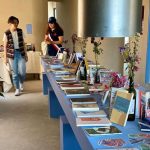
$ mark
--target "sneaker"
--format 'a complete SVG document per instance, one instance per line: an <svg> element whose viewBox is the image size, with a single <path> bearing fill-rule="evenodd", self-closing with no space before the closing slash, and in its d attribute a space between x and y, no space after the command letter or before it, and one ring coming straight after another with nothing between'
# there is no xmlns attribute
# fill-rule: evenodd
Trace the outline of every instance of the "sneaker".
<svg viewBox="0 0 150 150"><path fill-rule="evenodd" d="M24 84L20 83L20 91L23 91L23 85Z"/></svg>
<svg viewBox="0 0 150 150"><path fill-rule="evenodd" d="M20 90L18 89L16 89L15 94L15 96L19 96L20 94Z"/></svg>

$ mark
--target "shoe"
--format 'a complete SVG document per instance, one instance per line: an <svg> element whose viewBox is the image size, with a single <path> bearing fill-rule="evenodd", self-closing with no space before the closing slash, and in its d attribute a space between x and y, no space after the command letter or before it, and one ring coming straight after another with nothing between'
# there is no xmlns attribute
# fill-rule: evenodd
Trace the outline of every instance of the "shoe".
<svg viewBox="0 0 150 150"><path fill-rule="evenodd" d="M15 96L19 96L20 94L20 90L18 89L16 89L15 94Z"/></svg>
<svg viewBox="0 0 150 150"><path fill-rule="evenodd" d="M23 91L23 85L24 84L20 83L20 91Z"/></svg>

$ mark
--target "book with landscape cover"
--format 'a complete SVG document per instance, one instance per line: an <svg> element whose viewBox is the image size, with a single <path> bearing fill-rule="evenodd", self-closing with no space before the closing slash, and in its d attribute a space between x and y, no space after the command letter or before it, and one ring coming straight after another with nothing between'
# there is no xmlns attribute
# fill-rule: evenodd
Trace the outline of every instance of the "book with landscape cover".
<svg viewBox="0 0 150 150"><path fill-rule="evenodd" d="M132 98L133 98L133 94L132 93L128 93L121 91L117 91L116 97L113 107L110 119L111 121L112 122L118 124L122 126L125 126L127 121L129 110Z"/></svg>
<svg viewBox="0 0 150 150"><path fill-rule="evenodd" d="M110 120L107 118L95 117L91 117L93 118L76 118L76 122L77 126L110 126L111 124Z"/></svg>
<svg viewBox="0 0 150 150"><path fill-rule="evenodd" d="M107 117L106 113L102 110L98 110L100 111L95 111L91 112L87 111L77 111L75 112L77 117L80 118L81 118L84 117L82 118L87 117L85 118L92 117Z"/></svg>
<svg viewBox="0 0 150 150"><path fill-rule="evenodd" d="M89 104L73 104L72 102L72 110L75 111L98 111L99 109L99 105L98 107L97 103Z"/></svg>
<svg viewBox="0 0 150 150"><path fill-rule="evenodd" d="M69 90L65 90L66 95L69 96L85 96L90 95L90 93L88 89L67 89Z"/></svg>
<svg viewBox="0 0 150 150"><path fill-rule="evenodd" d="M111 127L102 127L98 128L100 127L89 128L85 128L84 131L90 136L95 136L106 135L121 134L122 133L118 128L114 126L109 126Z"/></svg>
<svg viewBox="0 0 150 150"><path fill-rule="evenodd" d="M96 99L92 97L85 97L81 98L70 98L70 101L74 104L84 104L97 103Z"/></svg>

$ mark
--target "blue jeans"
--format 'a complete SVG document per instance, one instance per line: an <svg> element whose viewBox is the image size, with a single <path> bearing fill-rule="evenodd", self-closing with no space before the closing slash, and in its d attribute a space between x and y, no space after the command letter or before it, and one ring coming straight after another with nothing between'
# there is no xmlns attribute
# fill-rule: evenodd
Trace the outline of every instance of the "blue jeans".
<svg viewBox="0 0 150 150"><path fill-rule="evenodd" d="M19 89L19 84L21 83L22 85L25 79L26 71L26 62L25 58L23 58L20 52L21 51L15 50L14 53L14 59L9 59L9 61L12 71L12 75L13 83L16 89Z"/></svg>

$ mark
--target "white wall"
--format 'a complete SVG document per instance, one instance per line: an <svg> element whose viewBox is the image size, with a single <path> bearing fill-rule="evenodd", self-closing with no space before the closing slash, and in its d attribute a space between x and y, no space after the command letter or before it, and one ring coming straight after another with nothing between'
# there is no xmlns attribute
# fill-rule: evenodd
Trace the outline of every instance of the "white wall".
<svg viewBox="0 0 150 150"><path fill-rule="evenodd" d="M56 2L48 2L48 18L52 16L54 16L53 9L56 8Z"/></svg>

